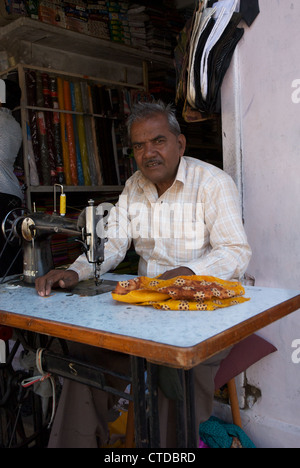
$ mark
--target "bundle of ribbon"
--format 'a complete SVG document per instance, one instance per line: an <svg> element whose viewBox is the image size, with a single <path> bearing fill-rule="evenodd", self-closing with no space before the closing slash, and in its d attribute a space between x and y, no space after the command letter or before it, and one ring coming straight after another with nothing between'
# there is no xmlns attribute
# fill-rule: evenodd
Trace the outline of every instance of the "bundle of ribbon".
<svg viewBox="0 0 300 468"><path fill-rule="evenodd" d="M159 278L138 277L134 279L119 282L112 294L114 300L140 305L150 305L157 309L170 310L212 310L227 307L248 301L250 298L244 298L245 290L241 283L236 281L227 281L211 276L201 276L194 275L190 276L181 276L173 278L169 280L163 280Z"/></svg>

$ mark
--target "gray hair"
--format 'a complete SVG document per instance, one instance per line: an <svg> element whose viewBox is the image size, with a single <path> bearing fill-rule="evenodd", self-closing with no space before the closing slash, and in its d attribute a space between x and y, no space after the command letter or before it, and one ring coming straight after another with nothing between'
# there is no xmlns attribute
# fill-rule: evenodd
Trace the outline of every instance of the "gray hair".
<svg viewBox="0 0 300 468"><path fill-rule="evenodd" d="M170 104L166 105L163 101L159 100L158 101L148 102L139 102L133 106L131 113L127 120L127 126L129 138L130 138L131 128L134 122L152 117L158 114L165 115L168 121L169 127L170 132L177 136L181 135L181 129L176 117L176 111L174 107Z"/></svg>

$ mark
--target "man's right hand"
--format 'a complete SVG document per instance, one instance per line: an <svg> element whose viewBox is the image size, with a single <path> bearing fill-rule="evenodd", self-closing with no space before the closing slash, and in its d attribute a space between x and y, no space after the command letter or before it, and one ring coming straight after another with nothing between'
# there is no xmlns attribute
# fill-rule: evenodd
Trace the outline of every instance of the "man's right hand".
<svg viewBox="0 0 300 468"><path fill-rule="evenodd" d="M71 289L77 285L79 280L78 275L75 271L69 270L51 270L45 275L36 279L35 282L35 287L38 294L43 297L50 295L52 288L58 287L63 288Z"/></svg>

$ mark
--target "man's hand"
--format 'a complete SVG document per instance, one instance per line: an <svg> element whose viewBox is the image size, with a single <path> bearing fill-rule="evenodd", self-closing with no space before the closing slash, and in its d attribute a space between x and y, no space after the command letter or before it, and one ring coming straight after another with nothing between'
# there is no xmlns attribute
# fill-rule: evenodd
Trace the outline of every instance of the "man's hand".
<svg viewBox="0 0 300 468"><path fill-rule="evenodd" d="M162 274L159 278L160 279L166 280L171 279L178 276L188 276L196 274L190 269L186 267L179 267L171 270L169 270Z"/></svg>
<svg viewBox="0 0 300 468"><path fill-rule="evenodd" d="M55 287L66 288L71 288L75 287L78 283L78 275L75 271L69 270L51 270L45 275L36 279L35 282L35 287L38 294L43 297L50 295L51 289Z"/></svg>

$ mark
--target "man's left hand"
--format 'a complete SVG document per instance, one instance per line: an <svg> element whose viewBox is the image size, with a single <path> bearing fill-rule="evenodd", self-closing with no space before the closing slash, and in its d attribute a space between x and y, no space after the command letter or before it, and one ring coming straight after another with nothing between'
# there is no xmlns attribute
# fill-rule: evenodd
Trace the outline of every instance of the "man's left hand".
<svg viewBox="0 0 300 468"><path fill-rule="evenodd" d="M196 274L190 269L186 267L177 267L177 268L170 270L169 270L162 274L159 278L160 279L166 280L171 279L178 276L188 276Z"/></svg>

